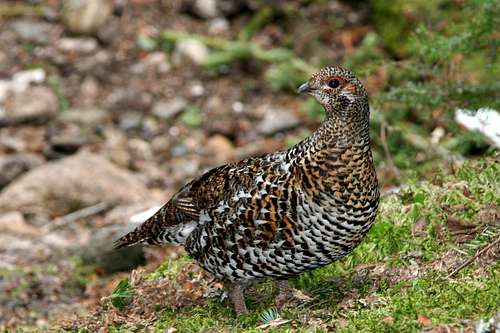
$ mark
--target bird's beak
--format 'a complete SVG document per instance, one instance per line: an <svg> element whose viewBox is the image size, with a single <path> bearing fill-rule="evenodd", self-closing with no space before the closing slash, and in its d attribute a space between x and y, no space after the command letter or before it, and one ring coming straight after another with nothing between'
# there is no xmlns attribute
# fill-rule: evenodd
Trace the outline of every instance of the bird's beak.
<svg viewBox="0 0 500 333"><path fill-rule="evenodd" d="M306 83L302 84L297 90L297 91L299 94L308 93L312 91L313 90L309 85L307 81Z"/></svg>

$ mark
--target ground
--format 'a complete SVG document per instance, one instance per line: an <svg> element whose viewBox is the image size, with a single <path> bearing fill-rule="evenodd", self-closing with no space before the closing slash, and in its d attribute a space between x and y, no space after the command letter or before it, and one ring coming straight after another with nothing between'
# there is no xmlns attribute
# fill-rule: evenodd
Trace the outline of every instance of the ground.
<svg viewBox="0 0 500 333"><path fill-rule="evenodd" d="M301 293L296 301L281 309L275 308L276 289L272 281L262 282L250 288L247 299L250 313L236 318L227 302L223 300L220 284L210 282L210 278L187 257L165 263L153 272L135 271L105 300L94 314L84 321L68 322L66 327L90 331L106 322L110 332L149 330L155 332L181 332L220 331L258 332L265 328L275 332L317 332L331 329L340 332L475 332L480 323L498 319L500 287L500 268L498 260L500 245L498 234L499 227L500 165L496 160L488 159L483 161L468 163L451 175L438 175L433 180L411 182L397 193L383 197L376 223L362 244L350 255L338 262L302 275L292 281ZM481 253L476 259L467 262L477 252Z"/></svg>

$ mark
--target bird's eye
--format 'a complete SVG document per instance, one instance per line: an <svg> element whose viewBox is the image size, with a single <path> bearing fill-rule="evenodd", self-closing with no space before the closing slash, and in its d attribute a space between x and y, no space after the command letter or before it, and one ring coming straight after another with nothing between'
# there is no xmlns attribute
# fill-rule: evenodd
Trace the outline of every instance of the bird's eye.
<svg viewBox="0 0 500 333"><path fill-rule="evenodd" d="M329 79L328 86L331 88L338 88L340 86L340 82L339 79L335 78L330 80Z"/></svg>

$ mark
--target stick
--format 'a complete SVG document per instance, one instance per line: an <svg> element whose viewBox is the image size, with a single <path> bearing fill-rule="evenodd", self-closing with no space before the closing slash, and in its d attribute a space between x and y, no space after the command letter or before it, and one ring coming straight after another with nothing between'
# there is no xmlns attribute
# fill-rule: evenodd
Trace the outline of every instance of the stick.
<svg viewBox="0 0 500 333"><path fill-rule="evenodd" d="M55 219L44 227L43 230L44 232L48 232L58 228L60 228L73 222L80 219L98 214L109 209L110 205L107 203L102 202L92 206L86 207L82 209L73 212L61 217Z"/></svg>
<svg viewBox="0 0 500 333"><path fill-rule="evenodd" d="M448 275L448 279L454 275L467 266L484 253L497 244L500 243L500 237L498 237L495 241L484 247L480 250L473 256L471 257L454 270Z"/></svg>
<svg viewBox="0 0 500 333"><path fill-rule="evenodd" d="M395 165L392 158L387 142L386 132L386 128L387 126L385 120L382 120L380 124L380 137L383 149L389 164L389 166L393 171L395 174L399 182L400 180L400 174L399 170Z"/></svg>

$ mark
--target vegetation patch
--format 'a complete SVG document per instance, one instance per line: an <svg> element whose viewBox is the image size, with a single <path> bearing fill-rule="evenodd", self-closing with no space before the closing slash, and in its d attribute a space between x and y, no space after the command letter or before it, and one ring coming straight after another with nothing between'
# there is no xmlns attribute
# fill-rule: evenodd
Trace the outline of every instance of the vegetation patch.
<svg viewBox="0 0 500 333"><path fill-rule="evenodd" d="M498 311L500 288L500 265L497 260L500 249L499 237L500 173L498 160L491 158L466 164L452 174L435 176L431 181L413 181L395 194L383 198L376 223L364 241L352 254L337 262L299 276L292 281L300 293L292 303L280 309L276 308L274 297L277 292L274 282L269 280L252 286L247 292L247 304L251 312L236 319L228 304L220 283L211 281L209 276L187 257L164 263L155 272L134 271L129 279L120 282L112 295L92 318L77 324L88 329L107 323L111 332L139 331L147 327L153 331L206 332L232 331L237 332L259 332L264 328L271 332L314 332L331 329L341 332L418 332L424 329L447 327L450 331L474 327L483 319L493 318ZM486 251L458 271L453 272L475 254L490 245ZM126 293L127 302L116 303L116 295Z"/></svg>

